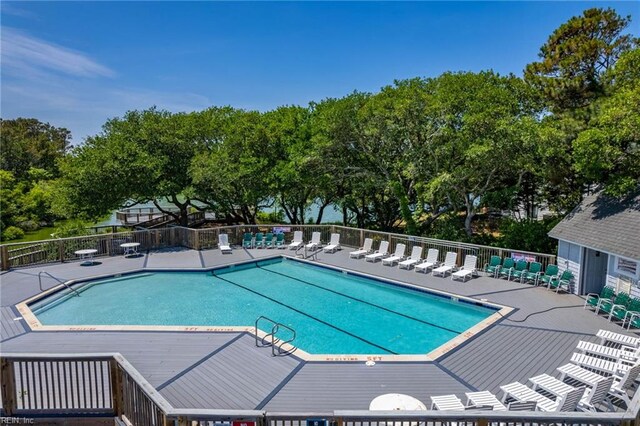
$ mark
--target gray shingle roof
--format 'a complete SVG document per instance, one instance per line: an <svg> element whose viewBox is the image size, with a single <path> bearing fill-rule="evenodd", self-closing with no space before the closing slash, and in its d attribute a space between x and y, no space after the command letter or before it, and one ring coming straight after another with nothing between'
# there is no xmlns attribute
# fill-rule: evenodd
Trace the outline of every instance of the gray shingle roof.
<svg viewBox="0 0 640 426"><path fill-rule="evenodd" d="M581 204L570 213L549 232L549 236L561 240L567 241L612 254L638 260L640 256L640 189L630 196L622 200L609 197L600 192L586 197Z"/></svg>

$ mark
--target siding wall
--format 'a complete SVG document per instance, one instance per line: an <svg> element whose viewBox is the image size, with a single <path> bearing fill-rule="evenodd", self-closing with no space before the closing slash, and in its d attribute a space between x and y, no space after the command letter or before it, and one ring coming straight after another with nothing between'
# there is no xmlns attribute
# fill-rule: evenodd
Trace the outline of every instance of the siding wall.
<svg viewBox="0 0 640 426"><path fill-rule="evenodd" d="M638 286L638 275L634 278L625 275L621 275L616 272L617 257L611 254L609 257L607 273L607 285L611 286L615 288L618 284L620 276L623 281L627 282L631 281L631 285L630 294L634 297L640 297L640 289Z"/></svg>
<svg viewBox="0 0 640 426"><path fill-rule="evenodd" d="M579 293L579 289L581 285L580 280L580 271L582 259L582 247L566 241L559 240L558 250L557 263L561 272L568 268L573 274L575 281L573 284L573 292L577 294Z"/></svg>

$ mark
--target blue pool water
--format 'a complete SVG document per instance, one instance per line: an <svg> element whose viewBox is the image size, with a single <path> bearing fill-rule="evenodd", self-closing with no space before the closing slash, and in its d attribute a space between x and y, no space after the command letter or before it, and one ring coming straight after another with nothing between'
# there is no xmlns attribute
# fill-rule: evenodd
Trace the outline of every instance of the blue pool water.
<svg viewBox="0 0 640 426"><path fill-rule="evenodd" d="M81 297L59 294L33 304L31 308L43 325L181 325L251 326L261 314L291 327L297 331L295 345L310 353L335 354L425 354L455 337L495 312L492 308L472 304L367 278L287 259L274 259L207 272L163 272L136 274L88 283L79 288Z"/></svg>

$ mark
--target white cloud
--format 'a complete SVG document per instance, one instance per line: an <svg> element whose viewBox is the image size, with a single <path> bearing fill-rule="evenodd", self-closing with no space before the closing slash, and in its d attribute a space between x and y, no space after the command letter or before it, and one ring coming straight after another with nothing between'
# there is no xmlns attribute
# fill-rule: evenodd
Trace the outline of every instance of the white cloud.
<svg viewBox="0 0 640 426"><path fill-rule="evenodd" d="M25 34L14 29L4 27L2 31L1 44L1 53L3 72L11 72L16 74L36 76L45 72L54 72L73 76L90 77L115 77L115 72L107 67L98 63L84 54Z"/></svg>

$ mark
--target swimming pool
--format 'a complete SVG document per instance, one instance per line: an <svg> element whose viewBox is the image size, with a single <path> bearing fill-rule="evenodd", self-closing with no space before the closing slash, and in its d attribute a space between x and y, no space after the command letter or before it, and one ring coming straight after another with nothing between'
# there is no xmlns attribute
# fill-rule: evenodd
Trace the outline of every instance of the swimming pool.
<svg viewBox="0 0 640 426"><path fill-rule="evenodd" d="M206 272L156 272L135 274L84 283L77 287L80 298L65 290L31 304L31 309L42 325L117 325L252 326L259 316L269 317L296 330L297 336L293 344L304 351L314 354L377 354L382 355L425 354L455 338L496 312L497 308L411 288L286 258L277 258L240 265L234 265Z"/></svg>

